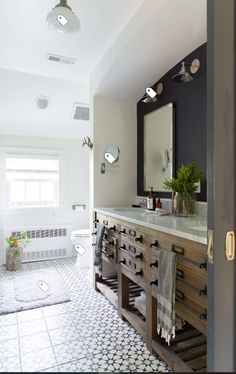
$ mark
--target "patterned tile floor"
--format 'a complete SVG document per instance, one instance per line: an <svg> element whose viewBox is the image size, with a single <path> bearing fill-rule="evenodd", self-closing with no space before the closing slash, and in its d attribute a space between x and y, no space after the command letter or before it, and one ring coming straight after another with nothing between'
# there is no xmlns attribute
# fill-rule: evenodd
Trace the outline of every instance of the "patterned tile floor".
<svg viewBox="0 0 236 374"><path fill-rule="evenodd" d="M71 302L0 316L0 372L113 372L166 372L170 371L164 362L149 353L142 338L129 323L121 320L116 310L102 294L98 293L93 289L91 273L86 269L78 268L75 263L75 258L56 260L25 264L20 272L28 272L32 270L50 267L56 268L70 292ZM7 276L11 275L0 266L0 276Z"/></svg>

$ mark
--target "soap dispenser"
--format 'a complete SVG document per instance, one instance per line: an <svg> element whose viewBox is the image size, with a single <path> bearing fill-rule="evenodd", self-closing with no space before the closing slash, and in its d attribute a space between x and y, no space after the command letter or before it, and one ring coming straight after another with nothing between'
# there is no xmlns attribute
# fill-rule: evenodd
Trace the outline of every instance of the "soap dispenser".
<svg viewBox="0 0 236 374"><path fill-rule="evenodd" d="M153 192L153 187L149 187L150 189L150 191L147 197L147 209L150 210L155 210L155 200L156 200L155 196Z"/></svg>

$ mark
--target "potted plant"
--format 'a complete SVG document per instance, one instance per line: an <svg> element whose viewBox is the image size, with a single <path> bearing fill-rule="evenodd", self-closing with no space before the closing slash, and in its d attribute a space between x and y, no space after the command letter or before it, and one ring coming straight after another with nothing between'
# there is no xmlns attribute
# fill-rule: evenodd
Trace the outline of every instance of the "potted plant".
<svg viewBox="0 0 236 374"><path fill-rule="evenodd" d="M196 184L200 181L204 174L200 172L196 172L196 167L194 162L190 162L190 163L186 165L182 165L177 172L177 177L169 180L165 180L164 184L164 188L172 191L172 213L185 216L188 215L195 215L195 201L194 194L198 188Z"/></svg>
<svg viewBox="0 0 236 374"><path fill-rule="evenodd" d="M29 238L27 232L28 231L22 230L19 235L16 236L12 235L11 236L6 238L8 245L6 253L6 270L13 271L19 270L21 267L22 254L24 249L26 248L29 243Z"/></svg>

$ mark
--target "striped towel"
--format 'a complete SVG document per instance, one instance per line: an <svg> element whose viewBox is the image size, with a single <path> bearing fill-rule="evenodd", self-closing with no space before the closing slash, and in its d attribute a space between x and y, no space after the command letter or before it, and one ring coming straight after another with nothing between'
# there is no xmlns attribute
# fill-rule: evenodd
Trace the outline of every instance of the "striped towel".
<svg viewBox="0 0 236 374"><path fill-rule="evenodd" d="M98 223L97 227L96 236L95 249L94 266L97 267L97 270L100 275L101 275L102 271L102 242L105 229L105 227L103 224L99 223Z"/></svg>
<svg viewBox="0 0 236 374"><path fill-rule="evenodd" d="M157 298L158 302L157 313L157 330L158 334L161 334L161 337L165 338L166 342L170 345L170 339L175 337L175 326L176 322L175 309L175 290L176 268L176 254L170 250L160 249L160 255L158 265L159 269L158 290Z"/></svg>

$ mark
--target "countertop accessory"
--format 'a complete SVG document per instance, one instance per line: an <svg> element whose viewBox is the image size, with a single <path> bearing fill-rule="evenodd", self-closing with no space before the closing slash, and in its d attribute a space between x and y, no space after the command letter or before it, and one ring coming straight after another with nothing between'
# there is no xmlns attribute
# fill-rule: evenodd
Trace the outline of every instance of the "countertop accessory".
<svg viewBox="0 0 236 374"><path fill-rule="evenodd" d="M196 172L195 167L195 162L191 162L186 165L182 165L177 172L177 177L169 180L166 179L164 183L164 188L173 191L172 197L173 201L172 208L172 213L175 214L185 216L191 215L195 215L195 200L194 193L197 191L198 187L196 184L200 181L203 176L202 172Z"/></svg>

